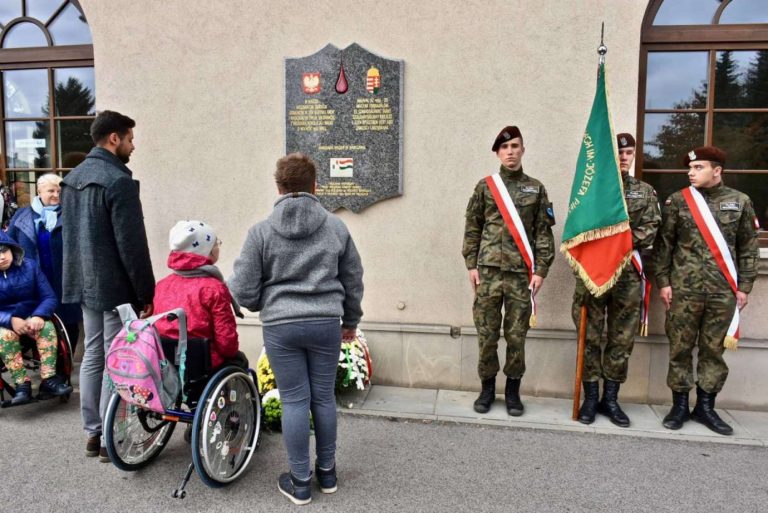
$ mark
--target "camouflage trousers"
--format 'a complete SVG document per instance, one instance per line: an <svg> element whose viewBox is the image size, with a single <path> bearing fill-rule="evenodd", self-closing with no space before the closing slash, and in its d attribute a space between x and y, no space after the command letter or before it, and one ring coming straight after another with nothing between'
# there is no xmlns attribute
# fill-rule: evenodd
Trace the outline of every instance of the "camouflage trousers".
<svg viewBox="0 0 768 513"><path fill-rule="evenodd" d="M633 349L635 335L639 327L641 308L641 280L635 269L631 267L626 269L612 289L598 298L590 294L581 280L577 278L572 307L572 317L578 331L580 320L580 309L582 302L586 302L587 310L586 344L584 358L583 381L592 382L597 381L601 378L622 383L626 381L628 369L628 362ZM607 340L603 350L601 343L603 331L607 323Z"/></svg>
<svg viewBox="0 0 768 513"><path fill-rule="evenodd" d="M696 372L699 387L707 393L720 393L729 372L723 357L724 349L724 339L736 306L736 298L732 292L712 293L684 292L673 289L672 304L667 314L665 329L669 342L670 355L667 382L670 389L675 392L688 392L695 384L693 372L693 349L698 345L698 358Z"/></svg>
<svg viewBox="0 0 768 513"><path fill-rule="evenodd" d="M0 328L0 358L4 362L16 384L21 384L29 379L23 363L20 338L12 329ZM35 339L40 357L40 373L42 380L54 376L56 372L57 338L54 326L47 320Z"/></svg>
<svg viewBox="0 0 768 513"><path fill-rule="evenodd" d="M506 359L503 373L510 378L521 378L525 371L525 362L524 345L529 323L531 308L528 274L502 271L498 268L479 266L480 279L473 305L473 316L478 335L479 351L478 373L481 380L495 377L500 368L497 351L502 323L502 305L504 309L503 326L506 343Z"/></svg>

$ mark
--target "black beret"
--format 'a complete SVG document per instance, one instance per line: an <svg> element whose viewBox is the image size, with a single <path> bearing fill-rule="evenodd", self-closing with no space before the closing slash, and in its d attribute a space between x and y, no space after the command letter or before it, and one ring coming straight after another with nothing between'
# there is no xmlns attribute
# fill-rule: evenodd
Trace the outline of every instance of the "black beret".
<svg viewBox="0 0 768 513"><path fill-rule="evenodd" d="M508 141L518 137L522 140L522 134L517 126L507 126L502 129L496 138L493 144L492 149L493 153L497 152L501 144Z"/></svg>
<svg viewBox="0 0 768 513"><path fill-rule="evenodd" d="M712 146L701 146L690 151L684 158L684 165L687 167L691 162L699 160L704 160L717 162L724 166L726 158L726 153L718 147Z"/></svg>
<svg viewBox="0 0 768 513"><path fill-rule="evenodd" d="M620 149L631 147L636 147L636 142L633 136L629 133L620 133L616 135L618 147Z"/></svg>

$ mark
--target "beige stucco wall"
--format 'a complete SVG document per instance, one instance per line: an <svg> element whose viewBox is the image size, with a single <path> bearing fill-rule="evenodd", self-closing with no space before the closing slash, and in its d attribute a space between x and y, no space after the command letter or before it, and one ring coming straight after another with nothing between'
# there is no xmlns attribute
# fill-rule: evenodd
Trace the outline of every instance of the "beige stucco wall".
<svg viewBox="0 0 768 513"><path fill-rule="evenodd" d="M525 170L545 183L559 220L554 233L559 242L578 149L594 93L600 23L605 20L610 101L616 131L635 131L636 120L640 26L647 2L632 0L467 0L463 1L299 0L293 1L113 0L109 2L81 0L94 36L98 109L117 109L137 119L135 152L130 165L142 183L142 196L156 275L164 277L167 231L178 218L202 218L213 224L224 242L220 265L227 276L249 226L267 215L277 195L270 174L284 147L284 58L311 55L329 42L342 48L354 42L379 55L405 60L404 101L404 196L374 205L358 215L343 211L339 214L348 225L358 245L366 269L364 306L367 322L471 327L471 294L460 252L465 205L475 183L499 165L489 147L499 129L508 123L520 125L526 141ZM544 330L572 330L569 312L573 278L563 259L558 257L540 295L539 327ZM763 338L757 313L766 311L766 293L759 284L741 330L746 337ZM655 306L652 332L662 333L662 312Z"/></svg>

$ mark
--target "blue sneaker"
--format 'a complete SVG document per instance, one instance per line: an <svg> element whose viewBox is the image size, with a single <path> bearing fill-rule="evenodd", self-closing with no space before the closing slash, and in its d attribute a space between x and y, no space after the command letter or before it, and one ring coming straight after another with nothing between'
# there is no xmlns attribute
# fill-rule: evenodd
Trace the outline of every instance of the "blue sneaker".
<svg viewBox="0 0 768 513"><path fill-rule="evenodd" d="M320 469L316 463L315 467L315 471L320 487L322 493L329 494L337 491L337 482L336 467L334 462L334 466L329 470Z"/></svg>
<svg viewBox="0 0 768 513"><path fill-rule="evenodd" d="M311 477L305 481L299 480L289 472L279 475L278 488L283 495L284 495L296 505L304 505L311 502Z"/></svg>

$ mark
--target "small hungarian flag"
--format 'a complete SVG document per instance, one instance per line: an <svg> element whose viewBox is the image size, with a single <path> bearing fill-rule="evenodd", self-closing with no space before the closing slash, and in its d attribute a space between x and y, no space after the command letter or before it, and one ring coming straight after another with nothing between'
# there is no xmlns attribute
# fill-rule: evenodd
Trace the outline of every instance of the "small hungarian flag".
<svg viewBox="0 0 768 513"><path fill-rule="evenodd" d="M610 290L631 258L632 240L616 149L616 143L610 120L605 79L605 66L602 61L599 66L596 93L586 130L583 137L570 198L561 247L561 251L592 294L597 297Z"/></svg>

